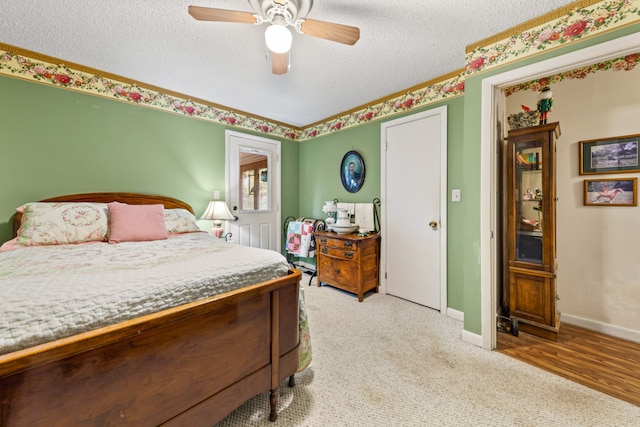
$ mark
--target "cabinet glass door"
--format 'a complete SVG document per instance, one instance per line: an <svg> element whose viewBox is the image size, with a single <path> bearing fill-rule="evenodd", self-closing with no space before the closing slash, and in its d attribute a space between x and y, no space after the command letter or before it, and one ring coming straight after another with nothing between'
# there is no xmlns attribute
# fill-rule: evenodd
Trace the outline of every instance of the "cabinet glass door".
<svg viewBox="0 0 640 427"><path fill-rule="evenodd" d="M515 211L516 215L515 246L515 260L537 264L542 264L543 260L543 196L542 191L543 185L542 154L541 139L515 143Z"/></svg>

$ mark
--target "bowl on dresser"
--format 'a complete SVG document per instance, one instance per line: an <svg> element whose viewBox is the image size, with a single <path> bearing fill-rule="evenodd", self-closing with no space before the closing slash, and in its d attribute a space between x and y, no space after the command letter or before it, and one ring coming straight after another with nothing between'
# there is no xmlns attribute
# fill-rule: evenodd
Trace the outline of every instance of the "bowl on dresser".
<svg viewBox="0 0 640 427"><path fill-rule="evenodd" d="M332 230L339 234L347 234L355 232L358 228L358 225L354 224L350 225L340 225L334 224L330 226Z"/></svg>

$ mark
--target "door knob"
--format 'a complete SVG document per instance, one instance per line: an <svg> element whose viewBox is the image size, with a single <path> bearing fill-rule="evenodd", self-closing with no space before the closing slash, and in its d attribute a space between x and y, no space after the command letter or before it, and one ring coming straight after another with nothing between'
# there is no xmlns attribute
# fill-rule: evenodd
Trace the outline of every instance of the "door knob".
<svg viewBox="0 0 640 427"><path fill-rule="evenodd" d="M435 230L436 228L437 230L438 222L434 220L433 220L429 222L429 227L430 227Z"/></svg>

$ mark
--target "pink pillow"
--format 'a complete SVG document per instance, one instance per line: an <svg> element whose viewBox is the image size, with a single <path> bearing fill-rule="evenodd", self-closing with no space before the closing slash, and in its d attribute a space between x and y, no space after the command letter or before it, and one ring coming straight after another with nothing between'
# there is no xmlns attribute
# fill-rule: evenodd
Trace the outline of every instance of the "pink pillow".
<svg viewBox="0 0 640 427"><path fill-rule="evenodd" d="M9 251L16 249L16 245L15 245L17 238L15 238L6 242L0 246L0 252Z"/></svg>
<svg viewBox="0 0 640 427"><path fill-rule="evenodd" d="M115 243L137 241L142 241L161 240L167 238L167 231L164 218L164 208L162 204L152 205L130 205L117 202L108 203L110 218L110 226L109 243Z"/></svg>

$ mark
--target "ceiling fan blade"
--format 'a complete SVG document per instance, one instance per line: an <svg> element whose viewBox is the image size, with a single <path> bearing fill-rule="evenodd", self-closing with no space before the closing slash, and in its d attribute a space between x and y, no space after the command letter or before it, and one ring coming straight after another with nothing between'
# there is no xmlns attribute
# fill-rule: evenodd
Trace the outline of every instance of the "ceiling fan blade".
<svg viewBox="0 0 640 427"><path fill-rule="evenodd" d="M287 73L289 66L289 52L282 53L282 54L270 52L272 59L272 74L283 74Z"/></svg>
<svg viewBox="0 0 640 427"><path fill-rule="evenodd" d="M194 18L198 20L207 21L242 23L255 24L257 21L254 15L250 12L246 12L222 9L196 6L189 6L188 9L189 14Z"/></svg>
<svg viewBox="0 0 640 427"><path fill-rule="evenodd" d="M303 34L321 38L349 45L353 45L360 39L360 32L359 28L345 25L321 21L304 18L302 21L300 28Z"/></svg>

